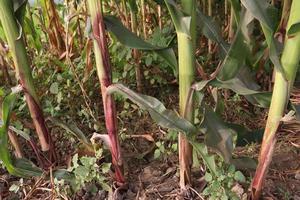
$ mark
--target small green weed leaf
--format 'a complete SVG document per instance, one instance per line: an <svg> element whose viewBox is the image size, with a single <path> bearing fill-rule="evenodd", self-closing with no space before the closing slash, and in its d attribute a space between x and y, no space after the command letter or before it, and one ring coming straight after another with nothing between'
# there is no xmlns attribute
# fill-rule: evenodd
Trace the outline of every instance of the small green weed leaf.
<svg viewBox="0 0 300 200"><path fill-rule="evenodd" d="M76 168L75 168L74 172L76 175L82 177L80 178L84 180L86 176L87 178L88 174L87 172L89 171L87 167L85 166L80 165Z"/></svg>
<svg viewBox="0 0 300 200"><path fill-rule="evenodd" d="M246 178L245 177L242 173L243 172L237 171L236 171L234 175L234 179L239 182L243 182L241 183L246 182Z"/></svg>
<svg viewBox="0 0 300 200"><path fill-rule="evenodd" d="M108 173L111 167L111 163L104 163L101 167L102 172L104 173Z"/></svg>
<svg viewBox="0 0 300 200"><path fill-rule="evenodd" d="M13 184L12 184L9 189L9 191L16 193L19 191L20 187L19 185Z"/></svg>
<svg viewBox="0 0 300 200"><path fill-rule="evenodd" d="M207 182L211 182L213 179L212 175L210 173L206 172L204 178Z"/></svg>
<svg viewBox="0 0 300 200"><path fill-rule="evenodd" d="M78 154L76 153L72 158L72 160L73 168L77 168L79 166L78 161Z"/></svg>
<svg viewBox="0 0 300 200"><path fill-rule="evenodd" d="M34 165L31 161L30 161L26 159L22 158L20 159L15 159L13 163L16 169L20 175L25 175L25 177L38 177L42 175L43 171L43 170Z"/></svg>
<svg viewBox="0 0 300 200"><path fill-rule="evenodd" d="M51 94L58 94L59 90L59 87L57 82L55 82L51 84L50 89L49 89Z"/></svg>
<svg viewBox="0 0 300 200"><path fill-rule="evenodd" d="M154 159L156 159L160 157L161 153L159 149L156 149L154 152Z"/></svg>
<svg viewBox="0 0 300 200"><path fill-rule="evenodd" d="M59 170L55 170L53 173L53 177L54 177L59 180L63 180L62 179L70 183L74 183L75 179L75 175L68 171L69 170L63 169L57 169Z"/></svg>
<svg viewBox="0 0 300 200"><path fill-rule="evenodd" d="M237 170L236 169L234 165L230 165L228 169L228 173L233 174L235 174L233 173Z"/></svg>
<svg viewBox="0 0 300 200"><path fill-rule="evenodd" d="M300 105L299 105L292 103L291 104L292 108L296 113L296 118L299 122L300 120Z"/></svg>

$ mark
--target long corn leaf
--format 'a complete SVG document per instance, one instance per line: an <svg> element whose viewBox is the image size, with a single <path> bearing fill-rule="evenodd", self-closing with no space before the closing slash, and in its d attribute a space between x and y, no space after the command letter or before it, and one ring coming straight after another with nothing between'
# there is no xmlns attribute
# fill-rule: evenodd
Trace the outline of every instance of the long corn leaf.
<svg viewBox="0 0 300 200"><path fill-rule="evenodd" d="M279 49L278 42L274 39L274 35L276 30L276 25L269 14L270 14L271 5L265 0L241 0L241 2L252 14L255 18L259 21L265 36L269 49L270 59L274 65L277 70L281 72L281 74L285 77L284 71L282 67L281 63L279 59L280 50Z"/></svg>
<svg viewBox="0 0 300 200"><path fill-rule="evenodd" d="M225 89L229 89L240 95L249 96L250 96L254 97L256 101L258 106L264 107L268 107L270 103L271 97L271 93L269 92L263 92L250 89L239 78L235 78L225 81L223 81L216 79L201 81L193 85L193 89L197 91L202 91L205 87L209 85L212 86Z"/></svg>
<svg viewBox="0 0 300 200"><path fill-rule="evenodd" d="M105 16L104 18L104 22L108 31L109 31L117 38L120 43L128 47L141 50L148 51L153 51L156 53L166 61L172 68L175 74L179 73L178 72L177 62L175 54L172 48L168 47L161 47L155 46L145 41L129 30L120 22L120 20L113 16Z"/></svg>
<svg viewBox="0 0 300 200"><path fill-rule="evenodd" d="M8 145L8 131L10 118L10 114L14 106L16 99L16 95L14 94L10 94L4 98L2 105L2 116L3 124L0 128L0 158L2 161L8 172L13 175L21 177L26 177L39 176L42 174L42 170L36 166L28 160L24 159L19 159L13 160L10 155Z"/></svg>

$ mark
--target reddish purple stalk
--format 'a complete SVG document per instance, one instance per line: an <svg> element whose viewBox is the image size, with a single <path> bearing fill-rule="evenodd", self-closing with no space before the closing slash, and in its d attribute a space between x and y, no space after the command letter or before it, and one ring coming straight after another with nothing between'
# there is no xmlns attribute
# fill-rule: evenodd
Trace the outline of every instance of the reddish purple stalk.
<svg viewBox="0 0 300 200"><path fill-rule="evenodd" d="M110 149L112 156L112 164L114 168L115 172L115 177L116 181L120 183L124 183L125 181L122 170L122 162L120 150L117 133L117 123L115 102L112 96L106 94L107 87L112 84L112 73L111 66L107 44L105 29L102 13L100 8L97 8L95 17L92 14L93 34L95 41L94 43L95 53L100 53L102 60L102 66L98 62L97 65L98 75L100 80L102 96L104 109L106 129L109 137L111 146Z"/></svg>

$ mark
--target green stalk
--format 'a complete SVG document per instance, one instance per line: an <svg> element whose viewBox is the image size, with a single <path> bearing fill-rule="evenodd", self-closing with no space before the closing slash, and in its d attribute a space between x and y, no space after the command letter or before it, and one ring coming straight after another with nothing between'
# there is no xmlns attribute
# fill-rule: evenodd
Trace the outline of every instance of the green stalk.
<svg viewBox="0 0 300 200"><path fill-rule="evenodd" d="M208 16L212 17L213 4L213 0L208 0ZM211 40L209 38L208 43L208 53L211 54L212 52L212 44L213 44Z"/></svg>
<svg viewBox="0 0 300 200"><path fill-rule="evenodd" d="M271 162L274 149L276 142L275 136L279 126L288 102L295 78L297 71L300 59L300 31L290 36L286 35L285 39L285 43L283 53L281 59L282 66L285 73L287 80L277 69L275 72L275 80L271 104L265 130L261 149L259 158L259 162L252 184L252 196L254 200L259 199L261 192L264 180ZM292 25L298 23L300 20L300 1L294 0L292 3L291 8L290 15L286 30L288 31Z"/></svg>
<svg viewBox="0 0 300 200"><path fill-rule="evenodd" d="M117 134L117 117L116 113L115 102L112 95L107 94L107 89L112 83L112 71L110 62L105 30L103 18L102 13L102 0L87 0L88 7L91 17L92 25L94 40L93 39L95 57L96 61L96 65L98 77L100 81L104 111L106 127L110 142L110 149L112 156L112 164L114 168L115 172L115 178L117 182L121 183L125 182L123 175L122 168L122 161L118 139Z"/></svg>
<svg viewBox="0 0 300 200"><path fill-rule="evenodd" d="M143 88L142 79L143 79L142 72L140 64L140 53L137 49L133 49L133 57L135 64L136 81L137 89L138 92L141 93ZM131 20L131 31L137 35L138 35L138 30L137 15L137 11L133 7L137 5L132 5L137 3L133 1L129 1L130 12Z"/></svg>
<svg viewBox="0 0 300 200"><path fill-rule="evenodd" d="M191 86L194 81L195 71L195 43L196 27L195 23L196 5L196 0L182 0L182 6L183 10L187 15L191 16L190 35L182 34L184 33L177 32L178 44L179 66L179 100L180 114L187 119L193 123L194 113L190 112L185 114L185 110L188 96ZM180 177L180 185L181 189L185 189L187 184L191 184L191 167L193 162L192 157L192 147L182 132L179 135L179 155ZM193 111L195 109L188 109Z"/></svg>
<svg viewBox="0 0 300 200"><path fill-rule="evenodd" d="M13 2L10 0L0 0L0 20L2 24L7 40L14 62L16 70L16 74L18 79L20 83L24 88L26 100L39 140L43 151L48 151L52 146L52 142L47 128L45 122L42 110L40 106L39 100L37 95L33 84L33 80L30 67L28 60L27 54L23 40L23 38L20 32L20 28L15 16L14 17ZM54 152L52 150L52 156L54 156Z"/></svg>
<svg viewBox="0 0 300 200"><path fill-rule="evenodd" d="M230 11L229 26L228 37L228 41L231 42L233 40L234 36L235 21L234 20L234 10L232 4L230 4Z"/></svg>

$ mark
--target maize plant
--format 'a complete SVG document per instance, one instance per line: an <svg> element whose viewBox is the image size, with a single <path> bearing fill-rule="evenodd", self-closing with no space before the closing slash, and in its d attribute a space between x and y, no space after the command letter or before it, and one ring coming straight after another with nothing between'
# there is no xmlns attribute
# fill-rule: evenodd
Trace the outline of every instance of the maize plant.
<svg viewBox="0 0 300 200"><path fill-rule="evenodd" d="M183 16L178 16L178 15L174 9L174 2L172 3L165 1L167 5L173 21L174 25L176 29L178 42L178 52L179 56L178 60L179 76L179 98L180 112L181 116L185 118L193 123L193 116L194 118L193 109L193 103L190 104L191 108L187 108L193 112L186 112L186 107L188 95L191 86L194 81L195 71L195 60L196 28L196 1L183 0L181 2L183 14L187 14L190 18L186 24L183 20ZM183 134L179 134L179 146L180 186L183 190L186 185L191 183L191 177L192 155L192 147L187 140ZM181 19L176 18L181 17Z"/></svg>
<svg viewBox="0 0 300 200"><path fill-rule="evenodd" d="M299 97L295 88L299 71L300 49L300 2L296 0L218 0L157 0L153 1L55 0L18 1L0 0L0 85L1 114L0 119L0 158L5 170L0 169L0 176L4 172L24 179L10 183L10 178L1 183L0 198L7 198L13 190L20 199L39 198L40 184L51 198L95 198L119 198L119 194L125 198L163 199L172 196L189 199L197 195L206 199L239 199L269 197L262 192L267 176L273 155L281 155L275 148L278 132L289 130L289 136L295 133L289 129L290 123L294 129L298 124L293 121L286 122L290 117L289 99ZM278 137L285 142L279 149L287 143L289 149L298 148L298 137ZM295 185L286 191L269 188L278 199L282 199L297 189ZM256 158L244 157L258 145L262 142L257 164ZM29 129L36 129L38 144L30 133ZM32 176L41 177L36 183L26 179ZM243 174L250 174L256 170L251 182ZM291 173L298 170L291 164L287 167ZM27 121L26 116L30 113L33 124ZM278 172L283 169L274 165ZM267 111L268 115L265 123L264 116ZM51 129L49 133L45 120ZM178 179L178 187L173 183ZM287 180L293 179L290 173ZM167 191L163 186L168 183ZM14 79L12 69L16 71ZM95 142L99 138L103 143Z"/></svg>
<svg viewBox="0 0 300 200"><path fill-rule="evenodd" d="M255 175L253 179L252 186L252 195L253 199L259 199L262 189L263 183L267 173L269 166L271 162L276 142L276 132L277 132L281 122L281 120L284 115L286 108L293 86L297 71L299 66L300 56L300 34L299 27L297 29L296 26L299 26L300 17L298 10L300 9L300 1L293 0L291 5L289 19L287 23L286 30L286 34L284 44L284 48L281 57L282 71L275 69L275 79L272 98L265 130L261 148L259 158L259 163L257 167Z"/></svg>
<svg viewBox="0 0 300 200"><path fill-rule="evenodd" d="M20 28L21 19L17 17L14 11L14 5L12 1L1 1L0 8L1 10L0 19L5 33L9 48L13 58L15 66L17 78L19 82L23 88L29 110L39 139L42 151L50 151L50 157L53 162L56 154L55 153L52 141L51 136L48 131L43 114L37 93L33 84L33 79L31 74L31 70L26 50L23 39L23 34L21 26Z"/></svg>
<svg viewBox="0 0 300 200"><path fill-rule="evenodd" d="M109 147L111 152L112 158L112 162L115 171L116 179L119 183L124 183L124 178L122 170L122 162L120 149L118 140L117 129L117 120L115 104L114 100L112 96L107 94L107 89L112 83L112 72L108 50L106 38L102 8L102 1L93 0L89 0L88 5L89 11L91 15L92 26L94 39L94 51L96 59L97 71L101 86L101 88L105 118L105 122L108 135L109 139Z"/></svg>

